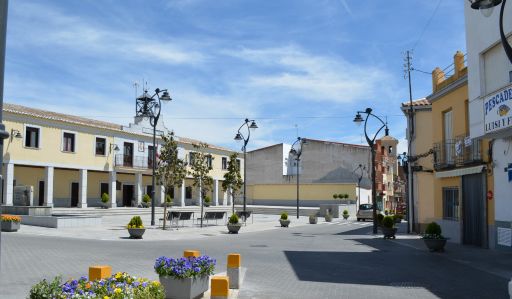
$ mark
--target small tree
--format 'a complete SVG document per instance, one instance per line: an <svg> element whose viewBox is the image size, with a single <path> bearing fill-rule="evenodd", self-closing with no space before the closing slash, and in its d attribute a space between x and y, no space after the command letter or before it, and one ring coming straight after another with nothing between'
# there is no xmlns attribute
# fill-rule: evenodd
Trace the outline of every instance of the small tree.
<svg viewBox="0 0 512 299"><path fill-rule="evenodd" d="M102 200L103 206L104 208L108 208L107 202L108 203L110 199L110 198L108 194L109 193L103 193L101 197L101 202Z"/></svg>
<svg viewBox="0 0 512 299"><path fill-rule="evenodd" d="M227 171L224 175L224 180L222 183L222 188L224 192L228 192L228 196L232 196L232 213L235 213L234 207L235 209L234 200L235 196L239 193L243 185L243 181L240 173L240 169L238 165L237 159L238 155L237 153L233 153L230 157L228 164Z"/></svg>
<svg viewBox="0 0 512 299"><path fill-rule="evenodd" d="M194 181L193 185L200 188L200 197L201 215L203 215L203 207L204 205L202 200L206 195L206 194L212 190L213 186L213 178L209 174L212 169L209 159L214 159L204 151L208 148L208 144L204 143L200 143L198 144L193 144L195 150L194 157L193 162L192 160L190 175L192 175ZM201 216L201 228L203 225L203 216Z"/></svg>
<svg viewBox="0 0 512 299"><path fill-rule="evenodd" d="M178 157L178 145L174 137L174 132L172 132L166 136L162 136L163 143L161 149L159 157L158 166L156 174L159 184L165 186L166 190L171 190L173 187L181 185L187 174L186 166L187 166L186 162ZM167 214L167 195L164 206L164 216L163 229L165 229Z"/></svg>

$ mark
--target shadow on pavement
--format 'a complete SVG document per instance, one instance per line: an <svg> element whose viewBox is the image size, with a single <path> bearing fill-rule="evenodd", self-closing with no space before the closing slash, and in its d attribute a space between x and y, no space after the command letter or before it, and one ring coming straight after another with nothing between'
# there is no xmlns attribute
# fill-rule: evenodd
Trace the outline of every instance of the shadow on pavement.
<svg viewBox="0 0 512 299"><path fill-rule="evenodd" d="M424 288L433 294L441 298L508 298L507 280L499 276L461 264L428 252L420 251L396 244L392 241L380 239L352 239L355 241L370 247L375 250L370 252L337 252L315 251L284 251L286 257L299 280L305 281L350 284L371 285L410 288Z"/></svg>

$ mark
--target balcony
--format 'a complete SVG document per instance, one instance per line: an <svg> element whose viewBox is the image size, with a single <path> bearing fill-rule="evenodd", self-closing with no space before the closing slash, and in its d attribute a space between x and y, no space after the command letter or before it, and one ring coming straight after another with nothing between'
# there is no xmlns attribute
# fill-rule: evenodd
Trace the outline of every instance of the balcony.
<svg viewBox="0 0 512 299"><path fill-rule="evenodd" d="M449 139L434 144L434 167L436 171L468 166L482 163L481 140L471 139L467 136L459 136L454 139Z"/></svg>
<svg viewBox="0 0 512 299"><path fill-rule="evenodd" d="M115 166L118 167L130 168L139 169L151 169L153 165L153 163L152 165L153 159L143 156L133 156L120 154L116 154L118 155L115 155Z"/></svg>

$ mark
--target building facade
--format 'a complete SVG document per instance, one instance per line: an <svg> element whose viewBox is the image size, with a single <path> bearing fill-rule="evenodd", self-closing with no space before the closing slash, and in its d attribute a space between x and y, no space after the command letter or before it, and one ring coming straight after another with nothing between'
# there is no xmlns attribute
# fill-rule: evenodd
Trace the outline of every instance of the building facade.
<svg viewBox="0 0 512 299"><path fill-rule="evenodd" d="M485 14L471 8L469 1L465 1L465 15L467 55L468 66L470 70L468 74L469 130L471 140L490 140L490 158L489 171L493 173L493 179L484 190L487 196L486 205L488 209L488 219L495 219L489 226L488 234L489 246L512 251L512 203L511 199L512 189L512 112L510 112L512 95L512 64L507 57L500 39L499 19L501 4ZM504 14L503 31L509 42L511 42L512 24L509 19L512 14L512 8L509 3L505 8Z"/></svg>
<svg viewBox="0 0 512 299"><path fill-rule="evenodd" d="M388 135L376 140L375 144L376 158L376 188L378 209L382 211L386 210L396 212L397 208L400 204L399 199L395 197L395 180L397 177L398 172L397 151L398 140Z"/></svg>
<svg viewBox="0 0 512 299"><path fill-rule="evenodd" d="M300 178L300 206L317 206L324 203L339 203L340 199L334 199L332 194L348 194L350 199L354 201L360 193L362 203L371 202L371 184L369 179L370 151L369 147L350 144L310 139L303 139L302 151L298 171ZM247 152L247 169L251 170L247 173L248 195L248 201L254 204L271 205L296 205L297 191L297 165L294 156L290 154L291 144L278 144ZM359 165L366 166L361 183L361 192L357 189L359 173L358 169Z"/></svg>
<svg viewBox="0 0 512 299"><path fill-rule="evenodd" d="M5 141L4 152L2 204L7 205L17 205L15 191L23 186L32 199L30 205L60 207L78 207L99 206L101 202L101 194L106 193L110 196L110 207L139 206L144 194L151 195L153 162L152 129L147 118L135 118L134 123L126 126L5 103L4 108L4 124L11 137ZM211 145L207 150L211 157L212 169L210 174L214 179L213 191L208 195L212 198L212 204L228 204L227 194L221 190L221 185L231 150ZM174 190L167 190L162 186L158 186L154 196L158 204L162 203L166 194L170 194L175 205L191 205L200 204L199 189L193 186L192 178L188 178ZM177 137L180 156L184 159L190 159L194 150L193 145L200 141ZM158 135L169 133L165 127L157 127ZM161 139L157 137L157 154Z"/></svg>

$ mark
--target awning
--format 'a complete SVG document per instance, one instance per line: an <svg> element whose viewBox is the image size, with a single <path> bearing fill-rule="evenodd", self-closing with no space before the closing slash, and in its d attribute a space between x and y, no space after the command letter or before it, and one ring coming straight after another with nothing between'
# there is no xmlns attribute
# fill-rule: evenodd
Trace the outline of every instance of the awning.
<svg viewBox="0 0 512 299"><path fill-rule="evenodd" d="M462 168L446 171L436 172L435 175L436 178L457 177L465 175L480 173L482 172L485 167L485 165L481 165L477 166L464 168Z"/></svg>

